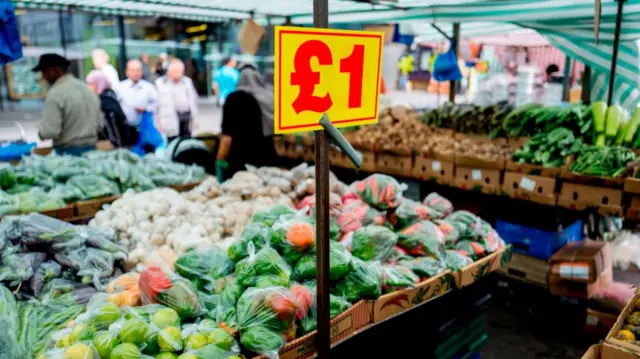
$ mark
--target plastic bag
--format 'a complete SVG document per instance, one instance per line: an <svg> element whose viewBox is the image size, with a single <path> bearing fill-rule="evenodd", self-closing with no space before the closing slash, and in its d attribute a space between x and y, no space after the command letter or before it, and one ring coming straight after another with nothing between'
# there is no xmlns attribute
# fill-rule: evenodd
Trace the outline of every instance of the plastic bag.
<svg viewBox="0 0 640 359"><path fill-rule="evenodd" d="M384 261L393 253L393 247L398 243L398 236L386 227L371 225L359 229L354 232L351 247L352 255L366 261L371 260L377 260Z"/></svg>
<svg viewBox="0 0 640 359"><path fill-rule="evenodd" d="M349 270L343 280L334 284L333 294L344 297L348 301L353 303L361 299L377 299L381 294L381 280L379 272L372 265L354 257L350 263Z"/></svg>
<svg viewBox="0 0 640 359"><path fill-rule="evenodd" d="M85 197L82 191L76 187L71 185L63 184L58 184L47 193L51 196L58 197L67 202L72 202L84 199Z"/></svg>
<svg viewBox="0 0 640 359"><path fill-rule="evenodd" d="M470 258L474 261L485 256L486 254L485 249L483 245L477 242L468 240L458 241L455 245L455 249L461 254Z"/></svg>
<svg viewBox="0 0 640 359"><path fill-rule="evenodd" d="M0 357L10 359L19 359L24 358L24 348L18 342L17 335L19 331L20 322L19 321L17 303L11 291L0 284Z"/></svg>
<svg viewBox="0 0 640 359"><path fill-rule="evenodd" d="M458 58L453 49L453 45L451 45L448 51L444 53L439 54L436 58L433 65L433 77L435 80L440 82L445 81L457 81L461 79L462 75L458 65Z"/></svg>
<svg viewBox="0 0 640 359"><path fill-rule="evenodd" d="M146 111L143 114L138 127L139 135L136 145L132 148L132 152L141 155L147 154L145 148L152 148L154 151L161 146L166 145L164 139L161 134L155 126L152 112Z"/></svg>
<svg viewBox="0 0 640 359"><path fill-rule="evenodd" d="M238 283L245 287L258 287L263 288L271 286L288 286L291 271L289 267L277 251L269 247L265 247L257 252L254 251L253 244L249 242L248 250L250 256L237 263L235 273Z"/></svg>
<svg viewBox="0 0 640 359"><path fill-rule="evenodd" d="M312 222L308 217L300 216L296 216L291 218L282 218L272 225L273 232L271 245L278 250L286 261L291 265L298 261L304 254L315 248L315 229Z"/></svg>
<svg viewBox="0 0 640 359"><path fill-rule="evenodd" d="M240 342L246 349L266 356L270 358L278 358L278 352L286 343L285 333L295 324L295 318L297 311L296 299L285 287L271 287L262 289L256 288L250 288L245 291L239 300L237 306L237 312L240 331Z"/></svg>
<svg viewBox="0 0 640 359"><path fill-rule="evenodd" d="M433 277L446 270L442 262L434 258L430 257L423 257L419 258L415 258L413 259L400 261L399 264L413 271L417 275L422 278L428 278Z"/></svg>
<svg viewBox="0 0 640 359"><path fill-rule="evenodd" d="M156 266L150 266L140 275L139 286L143 304L155 303L162 304L175 310L181 318L189 318L197 316L201 314L202 310L196 289L188 280L178 276L169 274Z"/></svg>
<svg viewBox="0 0 640 359"><path fill-rule="evenodd" d="M460 237L460 232L458 228L451 223L446 220L437 220L435 222L444 235L444 241L447 246L452 246L457 242Z"/></svg>
<svg viewBox="0 0 640 359"><path fill-rule="evenodd" d="M384 210L396 208L400 205L402 198L402 191L405 189L392 177L381 174L374 174L361 181L356 181L353 185L353 192L369 205L380 210Z"/></svg>
<svg viewBox="0 0 640 359"><path fill-rule="evenodd" d="M71 177L66 183L69 186L73 186L81 191L83 195L83 199L88 199L104 197L115 195L120 193L119 185L101 176L95 175L80 175Z"/></svg>
<svg viewBox="0 0 640 359"><path fill-rule="evenodd" d="M295 211L287 206L283 205L277 205L269 209L260 211L257 211L252 218L252 223L261 223L269 227L271 227L281 216L286 215L291 215L295 214Z"/></svg>
<svg viewBox="0 0 640 359"><path fill-rule="evenodd" d="M330 242L330 246L329 257L330 261L329 272L329 277L331 281L342 279L348 271L350 261L352 257L346 247L340 243ZM317 259L315 254L307 254L298 261L293 269L292 278L297 281L302 281L316 278L316 267Z"/></svg>
<svg viewBox="0 0 640 359"><path fill-rule="evenodd" d="M236 263L248 256L247 246L249 242L252 242L256 250L259 250L269 243L271 238L271 229L263 223L251 223L245 227L239 238L234 240L228 249L227 253L230 260Z"/></svg>
<svg viewBox="0 0 640 359"><path fill-rule="evenodd" d="M614 311L621 312L629 301L633 298L635 290L634 285L628 283L614 282L611 284L598 290L594 294L589 300L591 302L595 302Z"/></svg>
<svg viewBox="0 0 640 359"><path fill-rule="evenodd" d="M233 273L234 269L234 263L229 260L225 252L219 248L212 248L204 251L198 250L191 250L181 255L175 263L174 267L177 273L183 277L188 279L200 290L212 291L214 283L218 279Z"/></svg>
<svg viewBox="0 0 640 359"><path fill-rule="evenodd" d="M444 250L444 235L434 223L429 221L422 221L406 228L399 233L398 246L404 249L410 254L414 256L431 256L439 259L442 255Z"/></svg>
<svg viewBox="0 0 640 359"><path fill-rule="evenodd" d="M447 199L441 196L435 192L431 192L424 200L422 204L436 211L441 214L441 218L445 217L451 213L452 213L454 208L451 202Z"/></svg>
<svg viewBox="0 0 640 359"><path fill-rule="evenodd" d="M401 265L383 265L379 267L381 277L383 293L389 293L395 291L414 287L421 279L408 268Z"/></svg>
<svg viewBox="0 0 640 359"><path fill-rule="evenodd" d="M290 289L296 298L298 309L296 316L297 337L301 337L314 331L317 329L317 303L316 288L315 284L306 283L303 285L296 285L291 287ZM334 318L348 309L351 305L347 300L341 297L330 294L330 304L329 308L330 314L330 318Z"/></svg>
<svg viewBox="0 0 640 359"><path fill-rule="evenodd" d="M14 254L2 257L0 269L0 282L7 282L11 287L15 287L32 278L36 272L36 270L46 259L47 255L45 253L35 252L30 253Z"/></svg>
<svg viewBox="0 0 640 359"><path fill-rule="evenodd" d="M458 272L464 268L464 267L473 263L472 259L453 250L446 250L443 257L443 261L447 268L453 271Z"/></svg>
<svg viewBox="0 0 640 359"><path fill-rule="evenodd" d="M141 305L141 297L140 290L138 285L140 276L138 273L126 273L112 280L107 286L106 291L109 295L109 301L120 306L128 306L133 307Z"/></svg>
<svg viewBox="0 0 640 359"><path fill-rule="evenodd" d="M46 282L59 276L61 272L61 266L57 262L53 261L47 261L38 266L34 274L29 283L29 287L31 291L35 296L39 296L42 290L46 284Z"/></svg>
<svg viewBox="0 0 640 359"><path fill-rule="evenodd" d="M404 228L414 224L422 220L432 220L444 217L441 213L417 202L405 198L395 211L396 224L397 228Z"/></svg>

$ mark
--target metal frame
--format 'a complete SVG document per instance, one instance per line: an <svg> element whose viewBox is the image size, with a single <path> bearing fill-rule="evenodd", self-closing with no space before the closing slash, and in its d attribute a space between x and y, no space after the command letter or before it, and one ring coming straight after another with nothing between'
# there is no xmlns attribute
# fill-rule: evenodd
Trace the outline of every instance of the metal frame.
<svg viewBox="0 0 640 359"><path fill-rule="evenodd" d="M608 97L607 104L612 106L613 94L615 86L615 80L619 46L622 18L624 3L627 0L617 0L618 3L616 20L614 38L612 58L611 65L609 82Z"/></svg>

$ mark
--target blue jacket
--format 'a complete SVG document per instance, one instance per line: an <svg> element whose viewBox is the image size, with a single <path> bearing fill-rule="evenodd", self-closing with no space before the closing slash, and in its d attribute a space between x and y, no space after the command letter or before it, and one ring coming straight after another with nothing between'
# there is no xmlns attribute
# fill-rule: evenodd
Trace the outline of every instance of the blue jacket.
<svg viewBox="0 0 640 359"><path fill-rule="evenodd" d="M17 23L13 7L10 1L1 0L0 3L0 64L5 64L22 58L22 47L18 30Z"/></svg>

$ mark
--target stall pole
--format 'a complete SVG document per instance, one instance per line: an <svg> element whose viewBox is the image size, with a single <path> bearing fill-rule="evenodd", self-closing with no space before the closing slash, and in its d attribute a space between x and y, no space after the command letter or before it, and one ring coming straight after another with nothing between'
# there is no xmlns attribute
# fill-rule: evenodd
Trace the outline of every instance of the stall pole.
<svg viewBox="0 0 640 359"><path fill-rule="evenodd" d="M453 23L453 34L451 44L453 51L456 56L456 60L457 62L459 44L460 30L460 23ZM455 101L457 82L455 81L450 81L449 94L449 103L455 103Z"/></svg>
<svg viewBox="0 0 640 359"><path fill-rule="evenodd" d="M562 101L567 101L567 103L569 99L569 95L571 84L570 74L571 72L571 59L570 57L565 55L565 62L563 74L563 90Z"/></svg>
<svg viewBox="0 0 640 359"><path fill-rule="evenodd" d="M319 359L329 359L330 344L329 279L329 175L328 142L327 133L323 130L315 131L315 150L316 206L317 272L317 327L316 344ZM328 28L328 0L313 0L313 25L317 28Z"/></svg>
<svg viewBox="0 0 640 359"><path fill-rule="evenodd" d="M124 17L120 14L117 19L118 26L120 37L119 60L120 64L119 68L119 72L122 76L126 71L126 61L127 63L126 45L125 34Z"/></svg>
<svg viewBox="0 0 640 359"><path fill-rule="evenodd" d="M624 1L625 2L627 0L617 0L618 3L616 20L614 38L612 58L610 74L609 83L608 98L607 102L609 106L612 104L613 95L615 84L615 78L617 63L620 35Z"/></svg>
<svg viewBox="0 0 640 359"><path fill-rule="evenodd" d="M63 50L63 54L66 58L67 54L67 46L66 31L64 23L63 14L64 14L63 10L59 10L58 13L58 17L60 36L60 40L61 46Z"/></svg>
<svg viewBox="0 0 640 359"><path fill-rule="evenodd" d="M583 104L587 104L587 105L591 103L591 67L585 65L584 70L582 76L581 84L582 90L581 97Z"/></svg>

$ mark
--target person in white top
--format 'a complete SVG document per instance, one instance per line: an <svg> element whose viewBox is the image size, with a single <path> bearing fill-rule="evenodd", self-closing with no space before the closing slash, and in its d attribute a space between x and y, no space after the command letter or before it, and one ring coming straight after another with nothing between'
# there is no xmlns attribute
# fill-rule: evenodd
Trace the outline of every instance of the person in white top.
<svg viewBox="0 0 640 359"><path fill-rule="evenodd" d="M116 90L120 104L126 116L129 126L136 127L140 124L143 112L151 112L155 116L159 108L158 93L153 84L142 79L142 65L140 61L135 59L128 61L126 69L127 79L119 83ZM156 120L156 126L158 125Z"/></svg>
<svg viewBox="0 0 640 359"><path fill-rule="evenodd" d="M166 136L170 140L174 137L189 137L192 133L192 127L197 127L198 123L194 120L198 114L198 94L191 79L184 75L185 67L183 62L178 59L172 59L167 68L167 74L155 80L155 85L158 90L160 98L160 107L158 115L159 122L164 130Z"/></svg>
<svg viewBox="0 0 640 359"><path fill-rule="evenodd" d="M93 50L91 54L93 63L95 68L103 73L108 79L112 86L118 84L120 81L119 76L117 71L109 62L109 55L102 49L97 48Z"/></svg>

